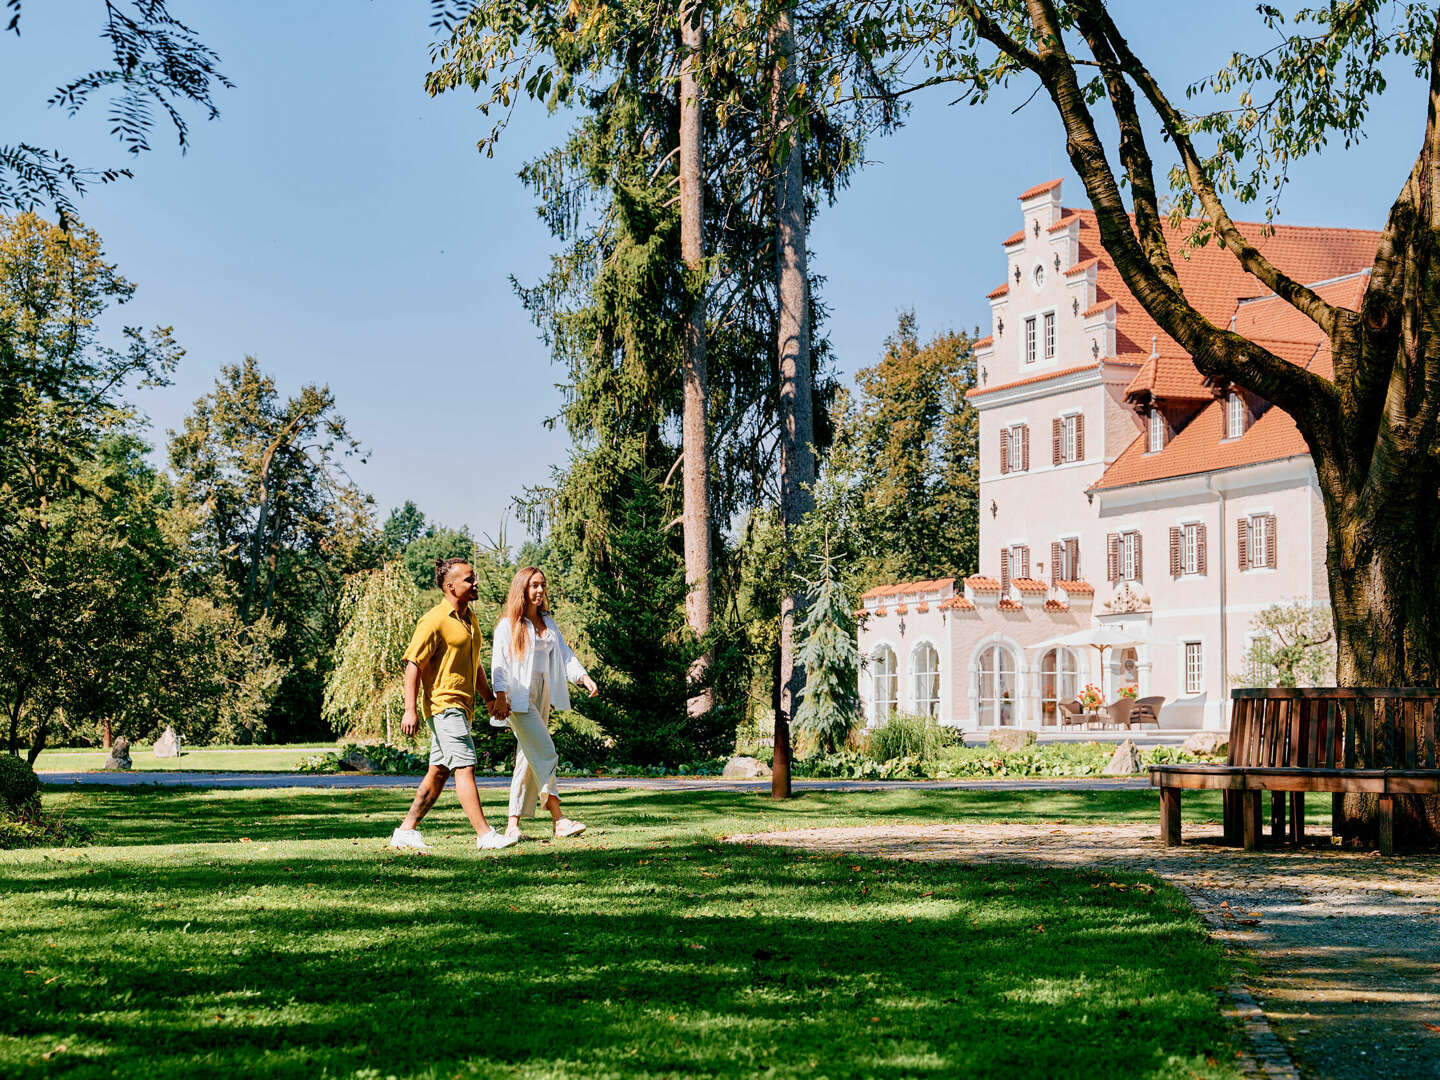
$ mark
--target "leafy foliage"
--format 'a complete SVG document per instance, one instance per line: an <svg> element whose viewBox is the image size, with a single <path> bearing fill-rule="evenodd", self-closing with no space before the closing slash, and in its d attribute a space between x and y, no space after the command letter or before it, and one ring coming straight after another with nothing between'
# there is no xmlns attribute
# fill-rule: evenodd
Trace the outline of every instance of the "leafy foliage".
<svg viewBox="0 0 1440 1080"><path fill-rule="evenodd" d="M1256 614L1251 621L1252 640L1246 654L1246 670L1242 676L1231 678L1237 685L1285 687L1327 685L1334 679L1333 613L1327 607L1313 606L1302 600L1297 600L1272 605Z"/></svg>
<svg viewBox="0 0 1440 1080"><path fill-rule="evenodd" d="M373 570L357 572L345 582L339 602L340 633L336 643L334 663L326 682L322 714L338 735L383 736L387 744L392 739L392 718L403 713L403 665L399 662L422 609L420 594L397 558Z"/></svg>
<svg viewBox="0 0 1440 1080"><path fill-rule="evenodd" d="M798 656L806 671L805 687L793 720L795 731L813 736L823 752L832 752L844 743L862 716L858 690L860 656L856 640L856 627L850 604L839 581L835 561L828 551L821 562L819 579L812 585L809 604L801 625L802 645Z"/></svg>

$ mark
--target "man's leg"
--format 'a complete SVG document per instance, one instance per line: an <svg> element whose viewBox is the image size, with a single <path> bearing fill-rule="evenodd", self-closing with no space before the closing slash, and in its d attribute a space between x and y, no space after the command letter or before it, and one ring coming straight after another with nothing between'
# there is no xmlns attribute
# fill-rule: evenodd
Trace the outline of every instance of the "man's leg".
<svg viewBox="0 0 1440 1080"><path fill-rule="evenodd" d="M454 772L456 793L465 812L475 830L478 838L492 831L485 817L476 785L474 766L457 767Z"/></svg>
<svg viewBox="0 0 1440 1080"><path fill-rule="evenodd" d="M415 829L434 804L443 790L450 773L449 769L440 765L431 765L420 784L410 809L401 827L404 831ZM473 772L472 768L470 787L474 791Z"/></svg>

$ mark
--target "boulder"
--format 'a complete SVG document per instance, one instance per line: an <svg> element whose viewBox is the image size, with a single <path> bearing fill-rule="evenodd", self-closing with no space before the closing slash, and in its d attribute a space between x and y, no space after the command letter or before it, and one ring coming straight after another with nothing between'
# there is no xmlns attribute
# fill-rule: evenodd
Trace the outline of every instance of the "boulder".
<svg viewBox="0 0 1440 1080"><path fill-rule="evenodd" d="M1035 743L1037 739L1036 731L1030 729L1010 727L993 728L988 735L988 744L1002 751L1014 751Z"/></svg>
<svg viewBox="0 0 1440 1080"><path fill-rule="evenodd" d="M375 763L358 748L352 750L338 761L341 771L366 772L372 772L376 771Z"/></svg>
<svg viewBox="0 0 1440 1080"><path fill-rule="evenodd" d="M108 770L118 770L127 771L133 769L129 751L129 741L122 736L113 742L109 754L102 768Z"/></svg>
<svg viewBox="0 0 1440 1080"><path fill-rule="evenodd" d="M1211 756L1222 755L1228 752L1228 735L1222 732L1214 731L1201 731L1188 736L1184 742L1182 747L1185 751L1193 754Z"/></svg>
<svg viewBox="0 0 1440 1080"><path fill-rule="evenodd" d="M1103 775L1131 775L1144 772L1144 765L1139 752L1133 740L1125 739L1116 749L1110 761L1103 771Z"/></svg>
<svg viewBox="0 0 1440 1080"><path fill-rule="evenodd" d="M743 756L735 756L728 760L722 772L723 777L729 779L750 779L767 777L771 776L771 768L755 758Z"/></svg>
<svg viewBox="0 0 1440 1080"><path fill-rule="evenodd" d="M178 758L180 754L180 741L172 726L167 725L165 731L155 743L153 749L154 756L160 758Z"/></svg>

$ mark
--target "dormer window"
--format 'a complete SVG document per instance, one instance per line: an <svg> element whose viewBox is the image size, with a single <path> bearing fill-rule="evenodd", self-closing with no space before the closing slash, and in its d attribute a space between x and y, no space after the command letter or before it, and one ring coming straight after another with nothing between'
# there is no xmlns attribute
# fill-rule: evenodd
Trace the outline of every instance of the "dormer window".
<svg viewBox="0 0 1440 1080"><path fill-rule="evenodd" d="M1238 438L1243 435L1247 427L1248 411L1242 394L1232 390L1226 398L1226 438Z"/></svg>
<svg viewBox="0 0 1440 1080"><path fill-rule="evenodd" d="M1164 415L1158 408L1152 408L1149 414L1147 440L1147 452L1156 453L1164 448L1166 437L1166 427Z"/></svg>

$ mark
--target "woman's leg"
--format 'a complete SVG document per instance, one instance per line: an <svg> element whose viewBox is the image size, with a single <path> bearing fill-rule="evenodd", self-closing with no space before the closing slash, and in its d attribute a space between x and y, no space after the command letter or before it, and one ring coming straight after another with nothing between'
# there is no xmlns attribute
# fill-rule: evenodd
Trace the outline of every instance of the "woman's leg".
<svg viewBox="0 0 1440 1080"><path fill-rule="evenodd" d="M557 820L559 801L556 795L556 770L558 766L558 755L543 718L536 710L511 713L511 726L517 740L516 767L512 777L509 811L511 823L518 827L518 817L533 814L537 793L541 802Z"/></svg>

